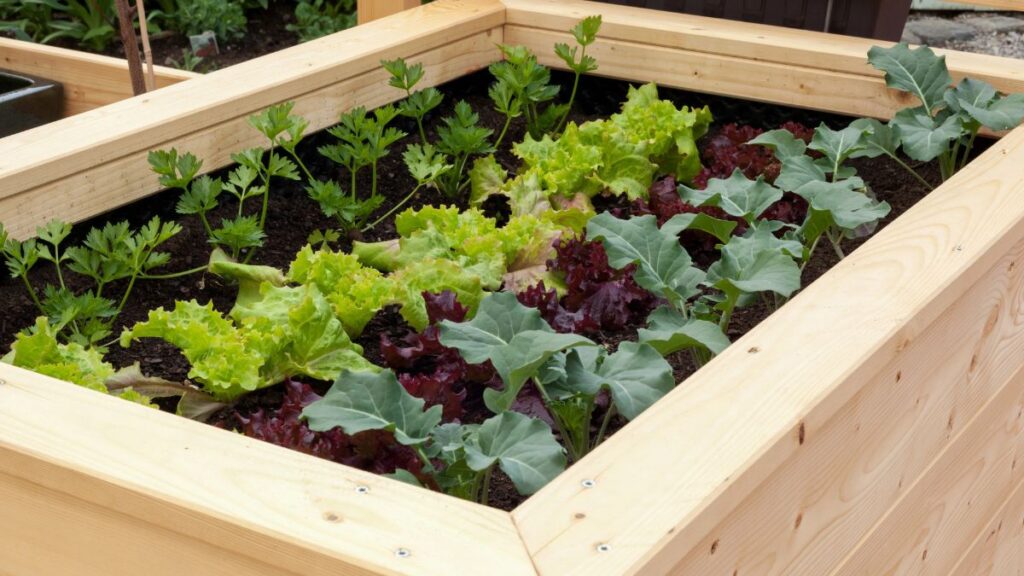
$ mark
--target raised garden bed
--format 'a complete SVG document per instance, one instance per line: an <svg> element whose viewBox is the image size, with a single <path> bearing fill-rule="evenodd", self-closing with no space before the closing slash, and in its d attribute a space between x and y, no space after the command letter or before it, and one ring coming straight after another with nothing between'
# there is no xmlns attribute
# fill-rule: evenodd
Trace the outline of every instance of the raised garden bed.
<svg viewBox="0 0 1024 576"><path fill-rule="evenodd" d="M286 451L6 366L0 366L0 488L5 506L0 555L14 574L59 571L73 564L84 574L151 573L443 574L810 573L880 573L919 562L935 573L1003 573L1019 552L1020 473L1013 454L1021 442L1021 400L1018 256L1024 230L1014 156L1023 136L1018 130L1003 139L583 460L509 514ZM326 127L354 104L374 106L400 98L377 63L398 56L425 63L430 86L459 77L499 59L494 41L523 44L554 66L550 48L581 17L600 12L606 20L593 52L607 76L841 113L888 117L911 102L885 86L865 61L869 42L579 2L443 0L426 7L195 81L32 132L17 150L0 141L0 215L22 237L53 216L79 221L157 190L144 155L171 146L197 153L211 170L229 163L228 154L258 142L245 117L287 99L316 128ZM952 75L985 79L1007 93L1024 88L1020 64L950 52ZM65 202L44 202L51 192L61 191Z"/></svg>
<svg viewBox="0 0 1024 576"><path fill-rule="evenodd" d="M36 76L61 83L63 87L63 102L62 117L68 117L129 98L133 96L127 63L123 60L72 50L9 39L0 38L0 67L14 72ZM160 88L200 76L199 74L157 66L155 70L156 86Z"/></svg>

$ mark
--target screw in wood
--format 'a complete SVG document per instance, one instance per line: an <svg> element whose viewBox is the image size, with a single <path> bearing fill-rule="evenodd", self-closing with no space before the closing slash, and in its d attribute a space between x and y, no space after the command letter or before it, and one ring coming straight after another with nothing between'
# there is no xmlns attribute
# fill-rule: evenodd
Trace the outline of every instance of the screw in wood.
<svg viewBox="0 0 1024 576"><path fill-rule="evenodd" d="M595 487L596 485L596 481L592 479L584 479L581 483L582 487L586 489L590 489Z"/></svg>
<svg viewBox="0 0 1024 576"><path fill-rule="evenodd" d="M408 558L412 555L411 551L405 548L398 548L395 552L396 557L401 558Z"/></svg>
<svg viewBox="0 0 1024 576"><path fill-rule="evenodd" d="M361 485L356 487L355 491L359 494L364 495L369 493L370 492L370 488L369 487L364 485Z"/></svg>
<svg viewBox="0 0 1024 576"><path fill-rule="evenodd" d="M611 551L612 548L610 544L606 543L601 543L596 546L596 550L599 552L603 553Z"/></svg>

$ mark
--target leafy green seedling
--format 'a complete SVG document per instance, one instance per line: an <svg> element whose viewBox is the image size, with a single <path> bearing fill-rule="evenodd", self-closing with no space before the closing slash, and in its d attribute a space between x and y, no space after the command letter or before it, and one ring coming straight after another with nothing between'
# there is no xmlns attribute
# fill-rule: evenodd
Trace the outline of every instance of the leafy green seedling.
<svg viewBox="0 0 1024 576"><path fill-rule="evenodd" d="M579 46L571 47L563 42L555 45L555 54L564 61L569 69L575 73L572 91L564 113L557 126L555 132L562 132L578 91L581 76L595 71L599 68L595 57L587 55L587 48L595 42L602 23L602 15L598 15L585 18L572 28L571 32Z"/></svg>
<svg viewBox="0 0 1024 576"><path fill-rule="evenodd" d="M471 182L466 174L466 165L472 156L489 154L495 151L489 140L494 131L479 125L479 117L466 101L459 101L454 108L454 115L443 119L444 125L438 129L439 140L436 151L447 157L440 161L452 167L436 177L436 182L439 190L451 198L458 198Z"/></svg>
<svg viewBox="0 0 1024 576"><path fill-rule="evenodd" d="M938 158L943 180L947 180L957 171L967 164L977 136L983 126L997 132L1018 126L1024 118L1024 94L1002 95L988 83L970 78L962 80L955 88L943 56L938 56L928 47L913 49L902 43L889 48L875 47L869 51L869 63L884 72L887 86L913 95L922 104L898 112L889 125L893 129L903 151L912 159L925 162ZM886 152L874 149L871 153L880 155Z"/></svg>
<svg viewBox="0 0 1024 576"><path fill-rule="evenodd" d="M433 87L418 91L414 91L415 86L421 81L425 74L423 64L408 65L404 59L399 59L381 62L391 76L388 85L406 91L407 98L398 106L403 116L412 118L416 121L421 139L421 144L425 146L428 142L423 122L425 117L443 102L443 96L440 91Z"/></svg>
<svg viewBox="0 0 1024 576"><path fill-rule="evenodd" d="M563 451L548 426L541 421L515 412L504 412L477 425L441 424L441 406L426 408L424 400L412 396L398 381L393 372L387 370L377 373L343 372L324 398L305 408L302 415L313 431L328 431L339 427L348 435L374 429L391 432L397 441L415 451L422 461L422 471L447 493L487 504L492 471L498 466L511 480L519 492L525 495L534 493L564 470L566 461ZM406 470L395 475L401 480L418 484L414 476Z"/></svg>

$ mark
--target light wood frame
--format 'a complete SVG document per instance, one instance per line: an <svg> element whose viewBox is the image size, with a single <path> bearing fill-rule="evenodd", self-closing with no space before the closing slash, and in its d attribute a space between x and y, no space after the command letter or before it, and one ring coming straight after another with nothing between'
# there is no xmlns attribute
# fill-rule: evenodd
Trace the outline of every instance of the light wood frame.
<svg viewBox="0 0 1024 576"><path fill-rule="evenodd" d="M1024 565L1024 247L1024 128L1009 134L618 434L510 514L401 484L108 397L0 364L0 567L13 576L70 573L84 576L257 574L564 575L928 574L1013 575ZM845 113L886 117L905 104L865 62L869 41L570 0L439 0L431 4L143 97L115 104L0 142L0 217L22 235L51 216L80 220L157 190L144 158L147 150L171 145L199 153L208 171L229 163L228 153L257 142L244 117L276 102L293 100L315 129L331 124L339 112L357 104L375 106L402 96L386 86L379 60L401 56L425 63L430 86L481 68L499 57L494 42L525 43L554 66L547 54L575 20L600 11L606 22L594 50L603 75ZM946 52L953 75L982 77L1005 91L1024 91L1024 62Z"/></svg>
<svg viewBox="0 0 1024 576"><path fill-rule="evenodd" d="M125 60L73 50L4 38L0 38L0 68L53 80L62 83L64 90L64 116L68 117L133 97L127 63ZM160 88L201 76L197 73L159 66L154 66L156 87Z"/></svg>

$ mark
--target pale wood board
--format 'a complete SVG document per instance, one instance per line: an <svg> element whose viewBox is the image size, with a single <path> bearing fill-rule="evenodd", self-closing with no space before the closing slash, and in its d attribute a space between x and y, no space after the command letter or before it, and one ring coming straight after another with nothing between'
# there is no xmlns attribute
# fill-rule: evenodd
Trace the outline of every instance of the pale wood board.
<svg viewBox="0 0 1024 576"><path fill-rule="evenodd" d="M156 573L138 568L171 561L164 573L201 575L242 573L323 575L406 574L418 576L461 574L530 575L534 571L509 514L292 451L2 364L0 368L0 496L14 505L1 508L0 555L17 576L47 573L41 567L89 566L76 574L123 576ZM401 548L410 551L407 558L395 554ZM356 492L359 485L370 488L367 494Z"/></svg>
<svg viewBox="0 0 1024 576"><path fill-rule="evenodd" d="M950 574L962 556L1024 478L1024 460L1018 466L1018 459L1024 452L1024 368L1023 366L967 425L883 519L871 530L838 568L829 573L835 576L874 574Z"/></svg>
<svg viewBox="0 0 1024 576"><path fill-rule="evenodd" d="M64 115L70 116L124 100L133 96L126 60L5 38L0 38L0 68L37 76L62 83L64 90L65 106ZM157 87L160 88L202 76L201 74L159 66L154 67Z"/></svg>
<svg viewBox="0 0 1024 576"><path fill-rule="evenodd" d="M1024 576L1024 481L1022 481L982 532L977 537L974 544L951 572L951 576Z"/></svg>
<svg viewBox="0 0 1024 576"><path fill-rule="evenodd" d="M821 574L838 565L862 538L912 486L937 457L1014 374L1024 356L1024 315L1011 303L1024 299L1024 268L1014 264L1024 258L1024 245L1018 245L993 267L963 297L917 337L891 363L869 380L839 412L824 421L804 420L804 442L799 451L716 526L671 571L675 574L719 574L734 570L746 575Z"/></svg>
<svg viewBox="0 0 1024 576"><path fill-rule="evenodd" d="M357 2L357 15L359 24L365 24L397 13L421 5L421 0L361 0Z"/></svg>
<svg viewBox="0 0 1024 576"><path fill-rule="evenodd" d="M913 105L913 101L904 93L887 90L880 77L767 62L600 38L587 51L599 61L598 75L640 82L655 82L659 85L695 91L820 110L888 119L898 110ZM556 42L572 42L571 34L512 25L507 25L505 33L507 43L529 45L537 54L539 62L550 67L565 69L565 63L550 50Z"/></svg>
<svg viewBox="0 0 1024 576"><path fill-rule="evenodd" d="M787 460L801 450L798 439L801 422L826 422L851 400L869 380L890 363L1024 236L1024 183L1017 176L1019 162L1024 161L1024 130L1011 133L966 169L872 239L680 387L513 513L542 575L666 573ZM679 439L679 451L666 451L667 439ZM596 480L596 489L581 489L583 479ZM599 553L597 543L610 543L612 552Z"/></svg>
<svg viewBox="0 0 1024 576"><path fill-rule="evenodd" d="M139 199L161 189L146 160L149 149L175 149L192 152L204 161L203 173L232 163L230 154L254 146L266 146L266 139L248 124L248 115L259 110L239 109L196 132L138 150L111 161L58 180L6 197L0 194L0 221L4 221L13 236L21 238L33 235L36 227L54 218L75 222ZM310 122L310 132L335 124L341 112L359 105L374 107L392 102L404 96L403 92L387 85L387 72L380 68L370 72L336 82L320 89L293 97L295 112ZM410 57L410 61L425 64L425 76L421 83L423 87L437 85L487 66L498 57L497 43L502 42L502 27L497 27ZM39 202L39 198L65 198L64 202ZM0 190L4 189L0 179Z"/></svg>
<svg viewBox="0 0 1024 576"><path fill-rule="evenodd" d="M189 82L118 103L0 140L0 199L111 162L138 151L149 150L208 128L228 118L251 113L380 68L380 61L400 56L409 57L500 26L504 23L504 7L499 0L444 0L208 74Z"/></svg>
<svg viewBox="0 0 1024 576"><path fill-rule="evenodd" d="M1024 0L954 0L958 3L963 4L968 4L1016 11L1024 11Z"/></svg>
<svg viewBox="0 0 1024 576"><path fill-rule="evenodd" d="M652 10L580 0L503 0L508 8L507 25L561 32L566 32L582 18L590 15L601 14L604 21L598 38L608 41L619 41L684 50L719 57L730 57L861 75L883 76L866 62L867 50L874 45L888 46L893 43L832 34ZM948 50L936 50L941 55L945 55L952 74L957 81L969 73L971 77L986 80L1006 92L1024 92L1024 61ZM536 46L536 50L550 51L551 46Z"/></svg>

